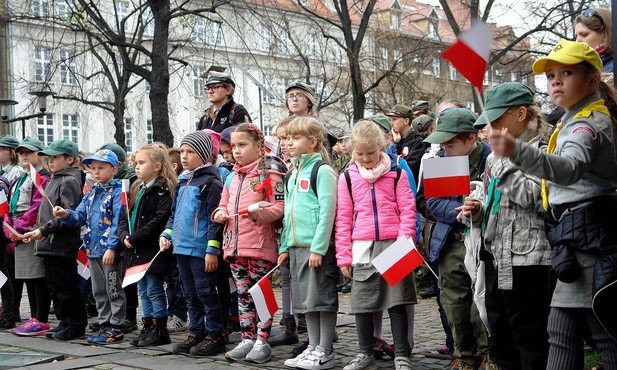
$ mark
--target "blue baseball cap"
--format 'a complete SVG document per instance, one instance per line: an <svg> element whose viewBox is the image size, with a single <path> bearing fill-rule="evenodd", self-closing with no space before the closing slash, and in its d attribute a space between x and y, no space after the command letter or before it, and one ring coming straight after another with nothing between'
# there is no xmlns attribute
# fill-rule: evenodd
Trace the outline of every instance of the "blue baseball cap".
<svg viewBox="0 0 617 370"><path fill-rule="evenodd" d="M94 154L86 158L81 162L84 164L89 164L93 161L97 161L109 163L113 167L118 167L119 163L117 155L112 151L108 149L98 151Z"/></svg>

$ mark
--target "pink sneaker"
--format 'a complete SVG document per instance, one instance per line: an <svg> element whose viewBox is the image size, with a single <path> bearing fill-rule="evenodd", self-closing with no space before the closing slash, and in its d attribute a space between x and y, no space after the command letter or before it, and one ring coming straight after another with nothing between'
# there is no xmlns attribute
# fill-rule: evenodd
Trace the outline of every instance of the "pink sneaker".
<svg viewBox="0 0 617 370"><path fill-rule="evenodd" d="M17 335L24 336L34 336L42 332L44 332L50 329L49 323L41 323L35 318L30 318L28 322L12 330L12 333Z"/></svg>

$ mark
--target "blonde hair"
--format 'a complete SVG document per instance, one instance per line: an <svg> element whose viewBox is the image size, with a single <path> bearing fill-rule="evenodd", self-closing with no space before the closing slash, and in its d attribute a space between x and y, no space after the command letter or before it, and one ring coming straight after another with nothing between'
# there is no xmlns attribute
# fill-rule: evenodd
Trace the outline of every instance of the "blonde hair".
<svg viewBox="0 0 617 370"><path fill-rule="evenodd" d="M365 143L377 146L381 152L386 150L387 142L382 130L379 125L369 120L359 120L355 125L351 133L351 138L352 148L359 142Z"/></svg>
<svg viewBox="0 0 617 370"><path fill-rule="evenodd" d="M172 199L175 193L175 189L177 182L177 176L172 168L170 158L167 152L167 147L161 143L157 142L140 147L134 154L141 152L144 152L153 162L161 164L161 168L157 175L157 179L162 179L169 190ZM139 191L144 182L142 179L134 182L131 187L129 203L129 208L132 209L134 205Z"/></svg>
<svg viewBox="0 0 617 370"><path fill-rule="evenodd" d="M317 144L315 151L319 153L324 161L329 164L331 163L329 154L325 146L325 136L326 134L324 129L320 122L315 118L311 117L296 117L291 121L287 127L287 135L298 135L307 137L307 138L316 140Z"/></svg>
<svg viewBox="0 0 617 370"><path fill-rule="evenodd" d="M289 115L291 116L287 116L280 121L277 125L273 131L276 133L279 129L283 129L287 130L287 128L289 124L292 120L296 118L295 116Z"/></svg>

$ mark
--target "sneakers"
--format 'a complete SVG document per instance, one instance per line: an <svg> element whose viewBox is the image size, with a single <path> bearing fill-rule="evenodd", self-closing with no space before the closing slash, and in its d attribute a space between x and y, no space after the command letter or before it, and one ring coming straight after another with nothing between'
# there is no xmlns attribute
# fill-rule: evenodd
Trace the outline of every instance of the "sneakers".
<svg viewBox="0 0 617 370"><path fill-rule="evenodd" d="M85 328L79 328L71 326L67 326L65 327L59 327L58 330L54 331L51 336L53 339L65 341L71 340L83 337L85 333ZM47 336L50 332L47 332L46 335Z"/></svg>
<svg viewBox="0 0 617 370"><path fill-rule="evenodd" d="M398 356L394 358L395 370L412 370L412 365L410 360L408 357Z"/></svg>
<svg viewBox="0 0 617 370"><path fill-rule="evenodd" d="M97 344L108 344L115 343L123 341L124 337L124 333L122 329L102 328L98 335L90 336L86 339L88 343Z"/></svg>
<svg viewBox="0 0 617 370"><path fill-rule="evenodd" d="M90 330L92 332L99 332L101 328L101 325L97 322L93 322L88 325L88 330Z"/></svg>
<svg viewBox="0 0 617 370"><path fill-rule="evenodd" d="M123 332L128 333L130 333L138 329L138 325L136 320L132 320L126 319L125 320L123 324Z"/></svg>
<svg viewBox="0 0 617 370"><path fill-rule="evenodd" d="M242 339L240 343L233 349L225 354L225 359L232 361L238 361L245 360L247 355L250 353L254 345L254 341L249 339Z"/></svg>
<svg viewBox="0 0 617 370"><path fill-rule="evenodd" d="M177 316L173 315L169 317L167 324L167 328L168 332L176 332L183 331L188 329L188 325L187 321L183 320Z"/></svg>
<svg viewBox="0 0 617 370"><path fill-rule="evenodd" d="M445 346L438 348L437 352L440 354L445 355L453 355L454 351L454 348L449 348L448 346Z"/></svg>
<svg viewBox="0 0 617 370"><path fill-rule="evenodd" d="M287 360L284 363L285 366L293 368L296 368L299 361L300 361L307 357L314 349L312 346L308 346L308 341L307 343L307 347L305 347L304 351L299 354L295 357Z"/></svg>
<svg viewBox="0 0 617 370"><path fill-rule="evenodd" d="M371 356L361 353L358 353L355 357L349 364L342 369L345 370L373 370L377 369L376 364L375 358L372 354Z"/></svg>
<svg viewBox="0 0 617 370"><path fill-rule="evenodd" d="M334 368L336 364L334 358L334 351L332 351L328 354L325 353L325 349L320 346L316 346L315 350L314 350L304 358L297 362L296 367L301 369L308 370L315 370L330 369Z"/></svg>
<svg viewBox="0 0 617 370"><path fill-rule="evenodd" d="M174 345L172 352L177 354L182 353L190 353L191 349L199 344L204 338L204 336L193 333L189 333L188 337L181 343Z"/></svg>
<svg viewBox="0 0 617 370"><path fill-rule="evenodd" d="M292 353L295 356L297 356L303 353L307 348L309 344L309 341L307 340L305 341L304 341L298 346L293 348Z"/></svg>
<svg viewBox="0 0 617 370"><path fill-rule="evenodd" d="M262 340L257 340L252 349L246 356L246 360L252 362L260 364L264 363L270 360L272 356L271 355L271 346L267 343L260 341Z"/></svg>
<svg viewBox="0 0 617 370"><path fill-rule="evenodd" d="M12 333L21 336L33 336L38 335L45 332L50 329L49 323L41 323L35 318L31 317L28 322L12 330Z"/></svg>
<svg viewBox="0 0 617 370"><path fill-rule="evenodd" d="M205 339L195 346L190 349L190 354L197 356L212 356L221 353L225 353L226 349L224 338L221 336L215 337L208 335Z"/></svg>

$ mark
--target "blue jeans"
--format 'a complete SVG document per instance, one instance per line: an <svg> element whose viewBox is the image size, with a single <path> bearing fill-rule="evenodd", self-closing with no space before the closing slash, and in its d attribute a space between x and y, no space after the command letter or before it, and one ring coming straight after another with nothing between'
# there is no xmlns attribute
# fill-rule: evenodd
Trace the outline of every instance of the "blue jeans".
<svg viewBox="0 0 617 370"><path fill-rule="evenodd" d="M167 316L167 312L166 307L167 303L164 288L164 273L153 274L147 273L138 283L138 291L142 303L143 317L162 318Z"/></svg>
<svg viewBox="0 0 617 370"><path fill-rule="evenodd" d="M183 292L187 302L190 325L189 329L191 333L201 335L206 334L211 336L220 337L223 331L222 316L217 290L217 277L216 272L206 273L204 258L176 254Z"/></svg>

